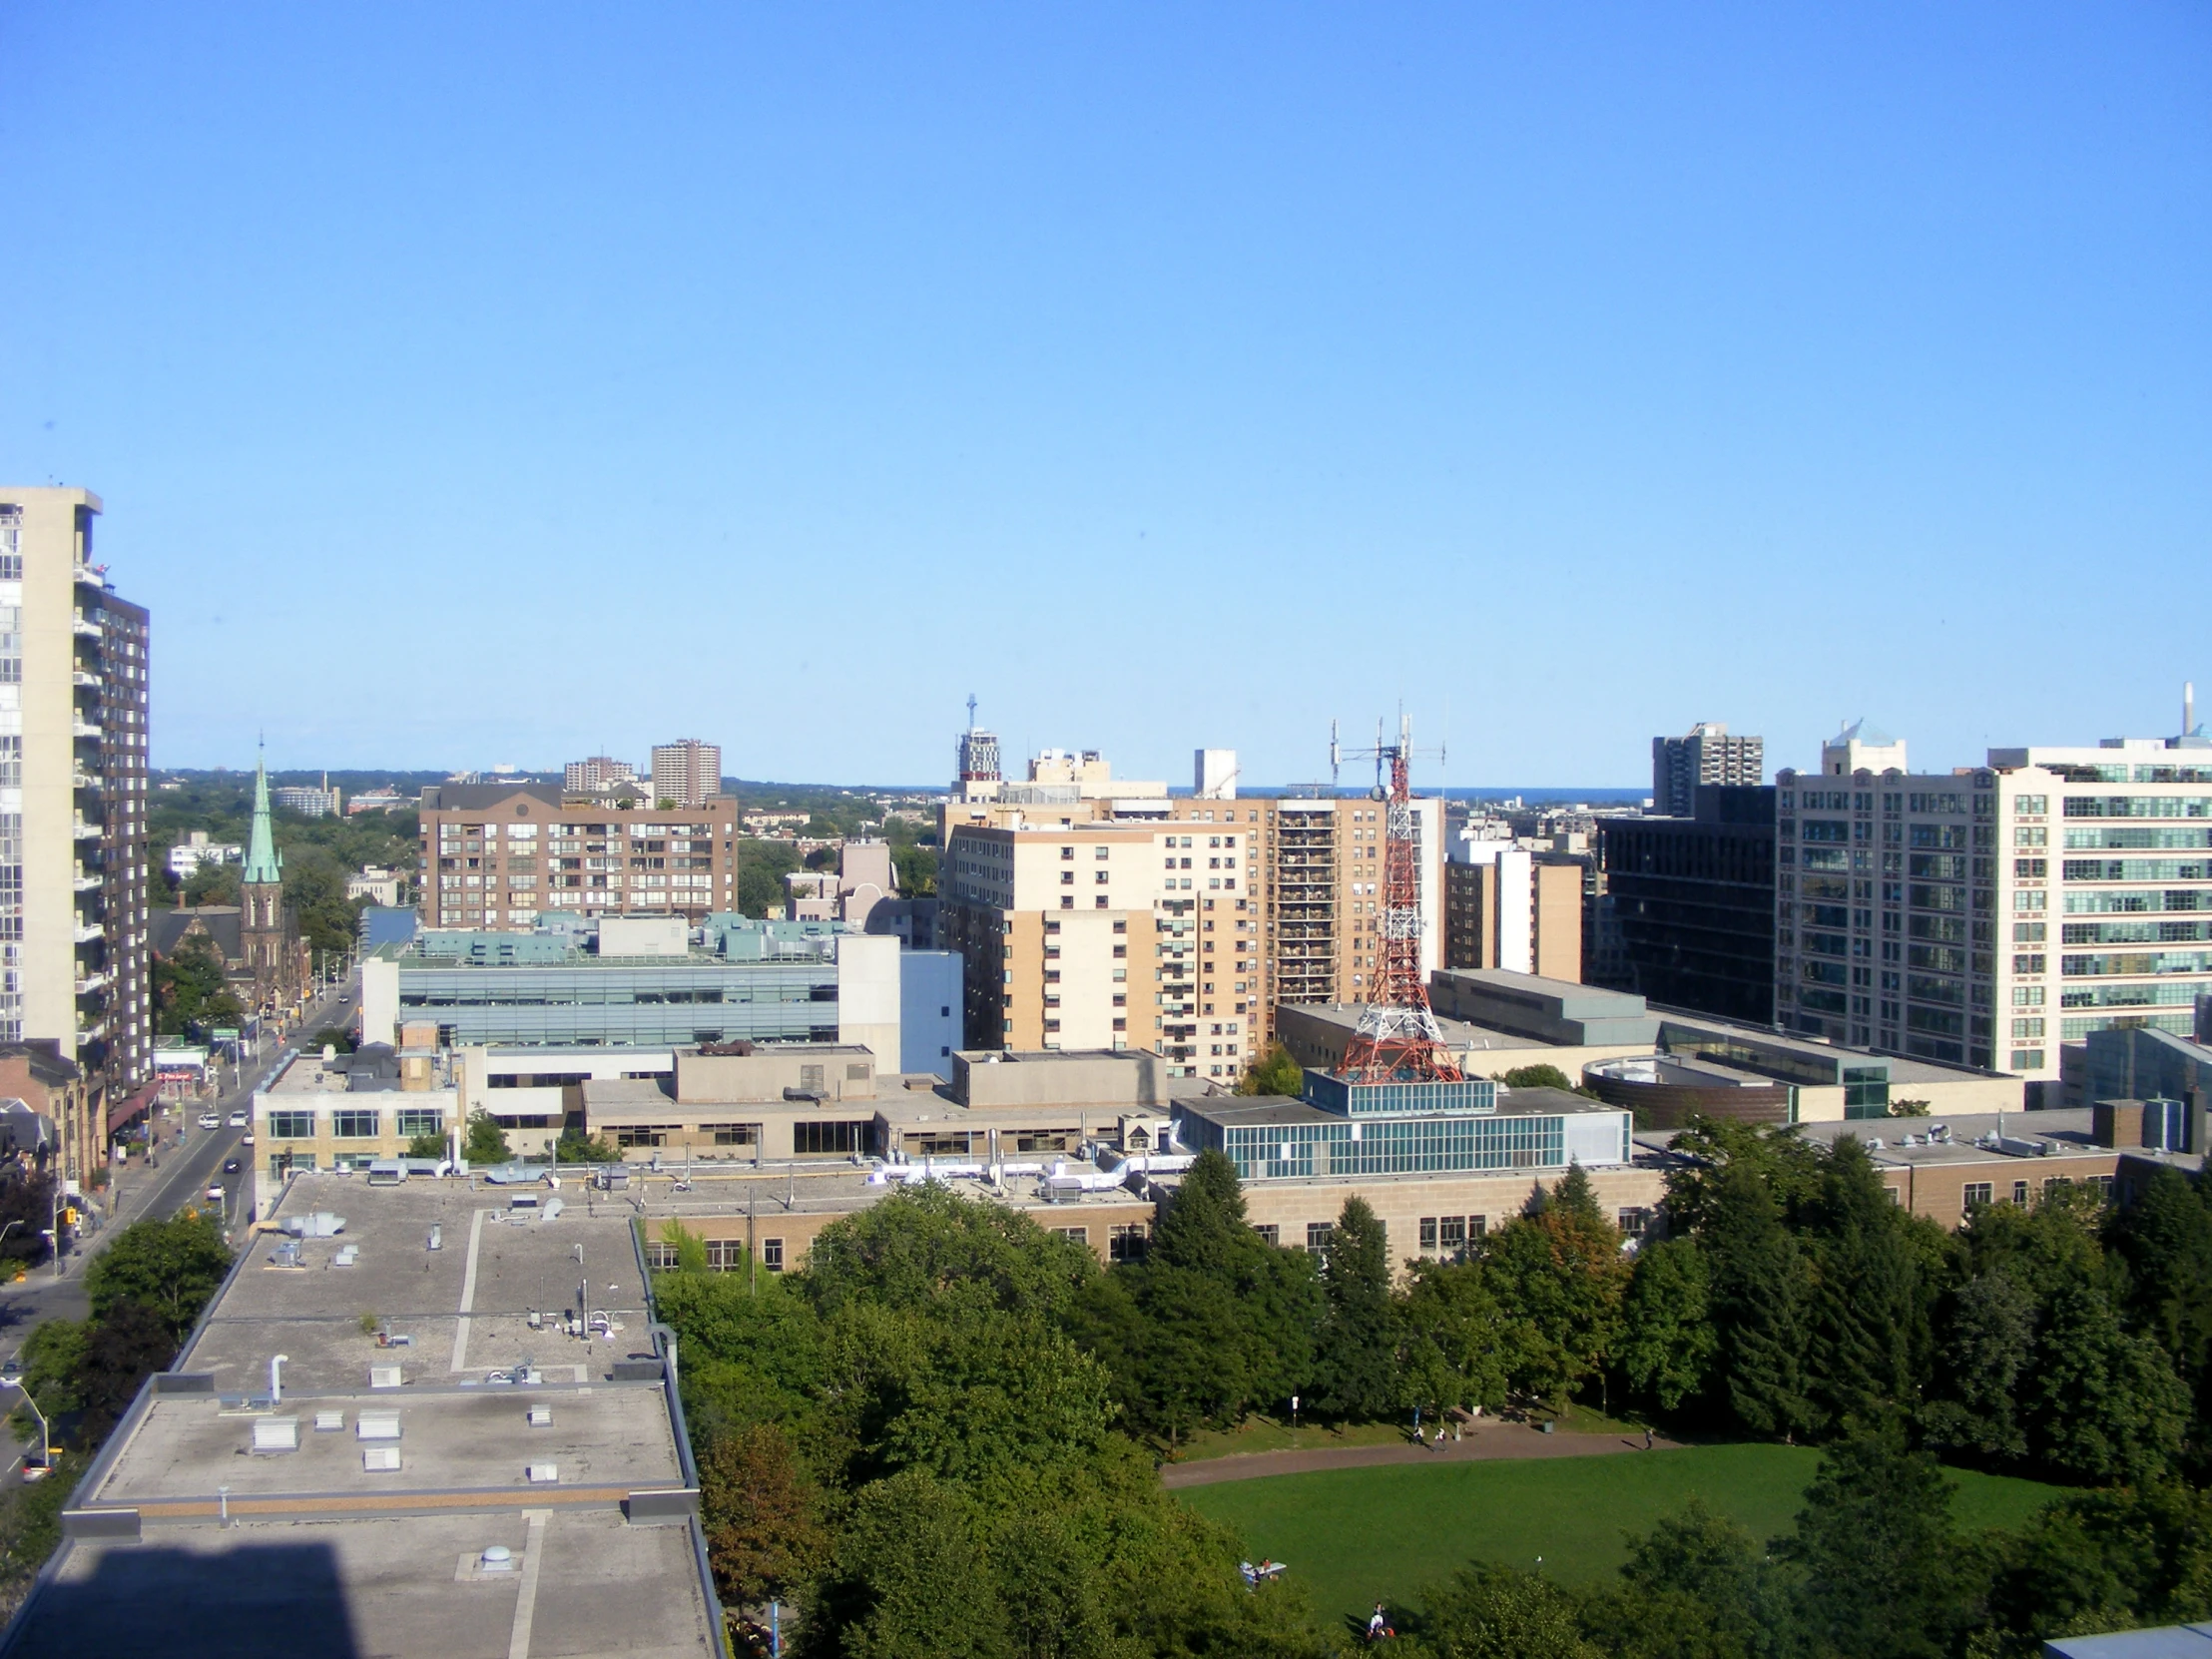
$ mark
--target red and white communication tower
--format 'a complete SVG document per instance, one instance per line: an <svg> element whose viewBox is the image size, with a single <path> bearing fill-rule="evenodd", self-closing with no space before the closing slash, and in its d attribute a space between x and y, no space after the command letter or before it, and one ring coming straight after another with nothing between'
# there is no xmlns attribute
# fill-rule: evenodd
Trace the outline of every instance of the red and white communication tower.
<svg viewBox="0 0 2212 1659"><path fill-rule="evenodd" d="M1377 798L1386 804L1379 971L1373 978L1374 992L1348 1045L1340 1076L1352 1081L1381 1082L1394 1080L1459 1081L1463 1075L1443 1046L1441 1030L1431 1009L1421 965L1421 853L1408 784L1412 752L1410 719L1401 713L1398 741L1383 745L1380 725L1375 756L1378 771ZM1342 757L1332 741L1333 770Z"/></svg>

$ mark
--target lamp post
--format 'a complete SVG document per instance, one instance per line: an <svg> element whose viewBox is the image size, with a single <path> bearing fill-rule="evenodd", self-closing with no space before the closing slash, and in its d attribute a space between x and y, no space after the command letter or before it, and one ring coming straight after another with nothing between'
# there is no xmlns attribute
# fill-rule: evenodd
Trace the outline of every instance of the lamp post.
<svg viewBox="0 0 2212 1659"><path fill-rule="evenodd" d="M14 1388L21 1394L23 1402L33 1413L41 1428L41 1475L52 1466L51 1437L47 1420L32 1398L27 1388L18 1379L0 1380L0 1383Z"/></svg>

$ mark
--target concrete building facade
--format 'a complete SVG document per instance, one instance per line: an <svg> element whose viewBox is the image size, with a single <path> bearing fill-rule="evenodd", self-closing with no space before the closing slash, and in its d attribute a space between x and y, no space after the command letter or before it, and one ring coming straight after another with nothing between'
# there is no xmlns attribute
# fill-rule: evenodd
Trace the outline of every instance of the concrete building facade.
<svg viewBox="0 0 2212 1659"><path fill-rule="evenodd" d="M1724 722L1699 722L1685 737L1653 739L1653 811L1665 817L1691 817L1698 786L1756 786L1764 782L1763 740L1755 736L1731 737Z"/></svg>
<svg viewBox="0 0 2212 1659"><path fill-rule="evenodd" d="M1582 979L1583 905L1584 871L1578 862L1545 862L1541 856L1503 841L1460 838L1451 841L1444 866L1444 945L1442 967L1501 968L1573 982Z"/></svg>
<svg viewBox="0 0 2212 1659"><path fill-rule="evenodd" d="M697 921L716 911L736 909L737 803L723 796L672 814L650 806L626 810L595 804L568 805L551 785L440 785L422 791L420 821L421 907L424 926L531 930L543 915L678 914Z"/></svg>
<svg viewBox="0 0 2212 1659"><path fill-rule="evenodd" d="M1854 759L1850 733L1826 750L1820 777L1779 774L1775 1009L1778 1022L1805 1034L1942 1061L2000 1069L2042 1084L2062 1079L2060 1047L2121 1024L2188 1033L2197 997L2212 989L2212 743L2192 732L2175 739L2113 739L2093 748L1991 749L1987 766L1951 776L1840 770Z"/></svg>
<svg viewBox="0 0 2212 1659"><path fill-rule="evenodd" d="M0 1042L49 1039L85 1072L96 1116L109 1096L151 1080L152 1019L148 941L146 803L150 645L148 612L118 596L92 553L101 500L82 489L0 487ZM69 1136L62 1149L69 1177L82 1178L104 1155L104 1136L95 1130Z"/></svg>
<svg viewBox="0 0 2212 1659"><path fill-rule="evenodd" d="M685 739L652 748L651 765L654 804L665 801L677 807L700 809L722 798L720 746L693 739Z"/></svg>

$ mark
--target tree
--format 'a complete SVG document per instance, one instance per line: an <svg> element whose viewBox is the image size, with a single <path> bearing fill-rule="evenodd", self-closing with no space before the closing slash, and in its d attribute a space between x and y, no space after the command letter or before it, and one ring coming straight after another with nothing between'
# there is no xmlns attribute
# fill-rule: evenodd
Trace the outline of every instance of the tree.
<svg viewBox="0 0 2212 1659"><path fill-rule="evenodd" d="M503 1128L487 1110L480 1108L470 1114L462 1150L463 1162L474 1165L493 1165L508 1162L512 1155Z"/></svg>
<svg viewBox="0 0 2212 1659"><path fill-rule="evenodd" d="M2151 1339L2130 1336L2122 1329L2100 1286L2084 1278L2059 1290L2046 1304L2027 1403L2032 1438L2040 1455L2079 1479L2140 1481L2165 1473L2181 1446L2188 1415L2188 1396L2164 1351Z"/></svg>
<svg viewBox="0 0 2212 1659"><path fill-rule="evenodd" d="M1706 1256L1694 1238L1679 1238L1646 1247L1637 1257L1623 1301L1621 1334L1611 1353L1631 1390L1662 1412L1673 1412L1705 1391L1717 1346L1711 1318L1711 1278Z"/></svg>
<svg viewBox="0 0 2212 1659"><path fill-rule="evenodd" d="M1990 1623L2014 1652L2034 1653L2046 1638L2063 1635L2200 1622L2212 1613L2212 1495L2176 1482L2160 1482L2077 1493L2041 1509L2011 1541L1995 1573L1990 1595Z"/></svg>
<svg viewBox="0 0 2212 1659"><path fill-rule="evenodd" d="M1856 1434L1830 1447L1810 1488L1793 1537L1779 1542L1777 1551L1806 1575L1799 1597L1806 1628L1816 1647L1848 1659L1938 1659L1978 1619L1975 1585L1951 1526L1949 1508L1954 1487L1929 1453L1908 1451L1894 1432Z"/></svg>
<svg viewBox="0 0 2212 1659"><path fill-rule="evenodd" d="M596 1136L582 1128L572 1125L564 1129L555 1146L555 1159L557 1163L609 1164L621 1161L619 1150L602 1135Z"/></svg>
<svg viewBox="0 0 2212 1659"><path fill-rule="evenodd" d="M975 1538L973 1505L958 1487L919 1470L908 1470L868 1485L856 1498L801 1635L801 1651L812 1659L996 1659L1011 1652L1002 1597Z"/></svg>
<svg viewBox="0 0 2212 1659"><path fill-rule="evenodd" d="M1906 1408L1916 1397L1921 1365L1929 1346L1929 1322L1916 1260L1904 1236L1906 1217L1890 1199L1866 1149L1856 1137L1843 1136L1822 1163L1819 1193L1807 1207L1814 1234L1808 1332L1810 1343L1807 1384L1816 1409L1828 1422L1870 1422Z"/></svg>
<svg viewBox="0 0 2212 1659"><path fill-rule="evenodd" d="M1321 1278L1326 1309L1318 1340L1315 1364L1315 1408L1327 1415L1342 1418L1372 1418L1387 1413L1396 1402L1391 1270L1383 1224L1363 1198L1348 1198L1322 1258Z"/></svg>
<svg viewBox="0 0 2212 1659"><path fill-rule="evenodd" d="M83 1277L93 1321L103 1321L118 1305L129 1301L143 1306L159 1319L175 1345L184 1339L227 1274L233 1258L213 1215L141 1220L124 1229L89 1265Z"/></svg>
<svg viewBox="0 0 2212 1659"><path fill-rule="evenodd" d="M1714 1374L1722 1403L1748 1432L1791 1439L1816 1425L1815 1407L1808 1394L1803 1363L1806 1347L1806 1276L1796 1243L1784 1226L1767 1177L1752 1161L1731 1162L1701 1200L1707 1220L1702 1239L1708 1258L1718 1361Z"/></svg>
<svg viewBox="0 0 2212 1659"><path fill-rule="evenodd" d="M2035 1352L2037 1311L2033 1299L2010 1272L1999 1266L1969 1279L1950 1298L1938 1368L1940 1396L1930 1403L1923 1417L1927 1441L1937 1449L2001 1460L2024 1458L2029 1448L2018 1397Z"/></svg>
<svg viewBox="0 0 2212 1659"><path fill-rule="evenodd" d="M1497 1409L1506 1402L1508 1379L1504 1359L1504 1316L1489 1288L1480 1261L1445 1263L1423 1260L1412 1264L1410 1281L1398 1308L1400 1406L1419 1406L1437 1415L1453 1407Z"/></svg>
<svg viewBox="0 0 2212 1659"><path fill-rule="evenodd" d="M1417 1627L1423 1645L1444 1659L1601 1659L1600 1653L1581 1636L1573 1599L1543 1577L1494 1563L1474 1563L1459 1570L1445 1585L1429 1589L1421 1598L1425 1611Z"/></svg>
<svg viewBox="0 0 2212 1659"><path fill-rule="evenodd" d="M410 1138L404 1155L411 1159L442 1160L446 1154L447 1147L445 1137L436 1133L420 1133Z"/></svg>
<svg viewBox="0 0 2212 1659"><path fill-rule="evenodd" d="M1548 1400L1555 1410L1566 1411L1572 1390L1592 1377L1602 1378L1602 1366L1617 1332L1630 1265L1622 1258L1620 1234L1599 1208L1585 1172L1576 1163L1552 1189L1535 1215L1513 1219L1487 1242L1483 1254L1486 1277L1501 1306L1515 1322L1518 1355L1511 1367L1517 1385Z"/></svg>
<svg viewBox="0 0 2212 1659"><path fill-rule="evenodd" d="M1238 1084L1237 1093L1246 1096L1280 1096L1298 1098L1303 1095L1304 1069L1281 1043L1271 1044L1264 1057L1256 1058Z"/></svg>
<svg viewBox="0 0 2212 1659"><path fill-rule="evenodd" d="M1752 1536L1693 1496L1681 1512L1660 1519L1648 1535L1631 1540L1618 1586L1597 1588L1585 1596L1581 1612L1583 1630L1600 1648L1620 1659L1747 1659L1776 1652L1795 1622L1790 1600L1795 1574L1764 1556Z"/></svg>
<svg viewBox="0 0 2212 1659"><path fill-rule="evenodd" d="M50 1318L33 1327L20 1352L23 1386L49 1420L84 1405L82 1390L86 1365L86 1343L89 1322Z"/></svg>
<svg viewBox="0 0 2212 1659"><path fill-rule="evenodd" d="M79 1389L83 1415L80 1432L86 1445L97 1445L134 1400L147 1377L166 1366L178 1352L181 1339L160 1310L139 1301L127 1300L113 1304L87 1324L84 1342L84 1369Z"/></svg>
<svg viewBox="0 0 2212 1659"><path fill-rule="evenodd" d="M810 1579L827 1558L830 1537L820 1518L818 1496L784 1428L772 1423L761 1423L713 1438L700 1462L702 1523L717 1587L728 1604L739 1607L757 1606L775 1598L788 1598L794 1587Z"/></svg>
<svg viewBox="0 0 2212 1659"><path fill-rule="evenodd" d="M326 1047L340 1054L352 1054L355 1050L355 1042L349 1033L333 1027L326 1027L317 1031L309 1040L305 1047L318 1051Z"/></svg>
<svg viewBox="0 0 2212 1659"><path fill-rule="evenodd" d="M2117 1270L2118 1306L2130 1331L2154 1339L2166 1353L2195 1402L2200 1425L2212 1416L2212 1207L2207 1206L2203 1188L2169 1167L2158 1167L2129 1204L2113 1213L2105 1229L2109 1263ZM2197 1439L2207 1439L2201 1425Z"/></svg>
<svg viewBox="0 0 2212 1659"><path fill-rule="evenodd" d="M206 939L193 936L168 955L156 957L153 973L158 1032L169 1035L183 1035L195 1026L236 1025L243 1017L243 1007L228 987L223 962Z"/></svg>
<svg viewBox="0 0 2212 1659"><path fill-rule="evenodd" d="M1501 1074L1497 1080L1507 1089L1549 1088L1565 1091L1575 1091L1579 1085L1560 1068L1547 1062L1513 1068Z"/></svg>
<svg viewBox="0 0 2212 1659"><path fill-rule="evenodd" d="M52 1252L43 1234L49 1224L55 1178L51 1172L17 1169L0 1178L0 1264L31 1266L48 1258Z"/></svg>
<svg viewBox="0 0 2212 1659"><path fill-rule="evenodd" d="M341 953L351 949L358 936L358 917L365 901L348 899L345 890L349 870L329 847L301 842L288 834L285 839L282 879L284 901L293 907L300 938L314 950Z"/></svg>
<svg viewBox="0 0 2212 1659"><path fill-rule="evenodd" d="M685 1273L704 1273L708 1271L708 1258L704 1238L685 1226L681 1219L671 1218L663 1222L660 1232L663 1242L673 1248L676 1256L675 1271Z"/></svg>

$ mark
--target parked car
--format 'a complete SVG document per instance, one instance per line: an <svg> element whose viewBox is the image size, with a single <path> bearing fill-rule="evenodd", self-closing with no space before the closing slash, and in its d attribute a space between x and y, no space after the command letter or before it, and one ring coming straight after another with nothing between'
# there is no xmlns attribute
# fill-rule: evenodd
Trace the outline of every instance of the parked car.
<svg viewBox="0 0 2212 1659"><path fill-rule="evenodd" d="M225 1161L223 1168L225 1174L238 1174L242 1167L242 1161L235 1157Z"/></svg>
<svg viewBox="0 0 2212 1659"><path fill-rule="evenodd" d="M216 1113L210 1112L201 1115L198 1119L198 1126L204 1130L212 1130L221 1127L221 1121Z"/></svg>
<svg viewBox="0 0 2212 1659"><path fill-rule="evenodd" d="M229 1128L245 1128L248 1123L248 1115L243 1111L234 1111L229 1118Z"/></svg>

